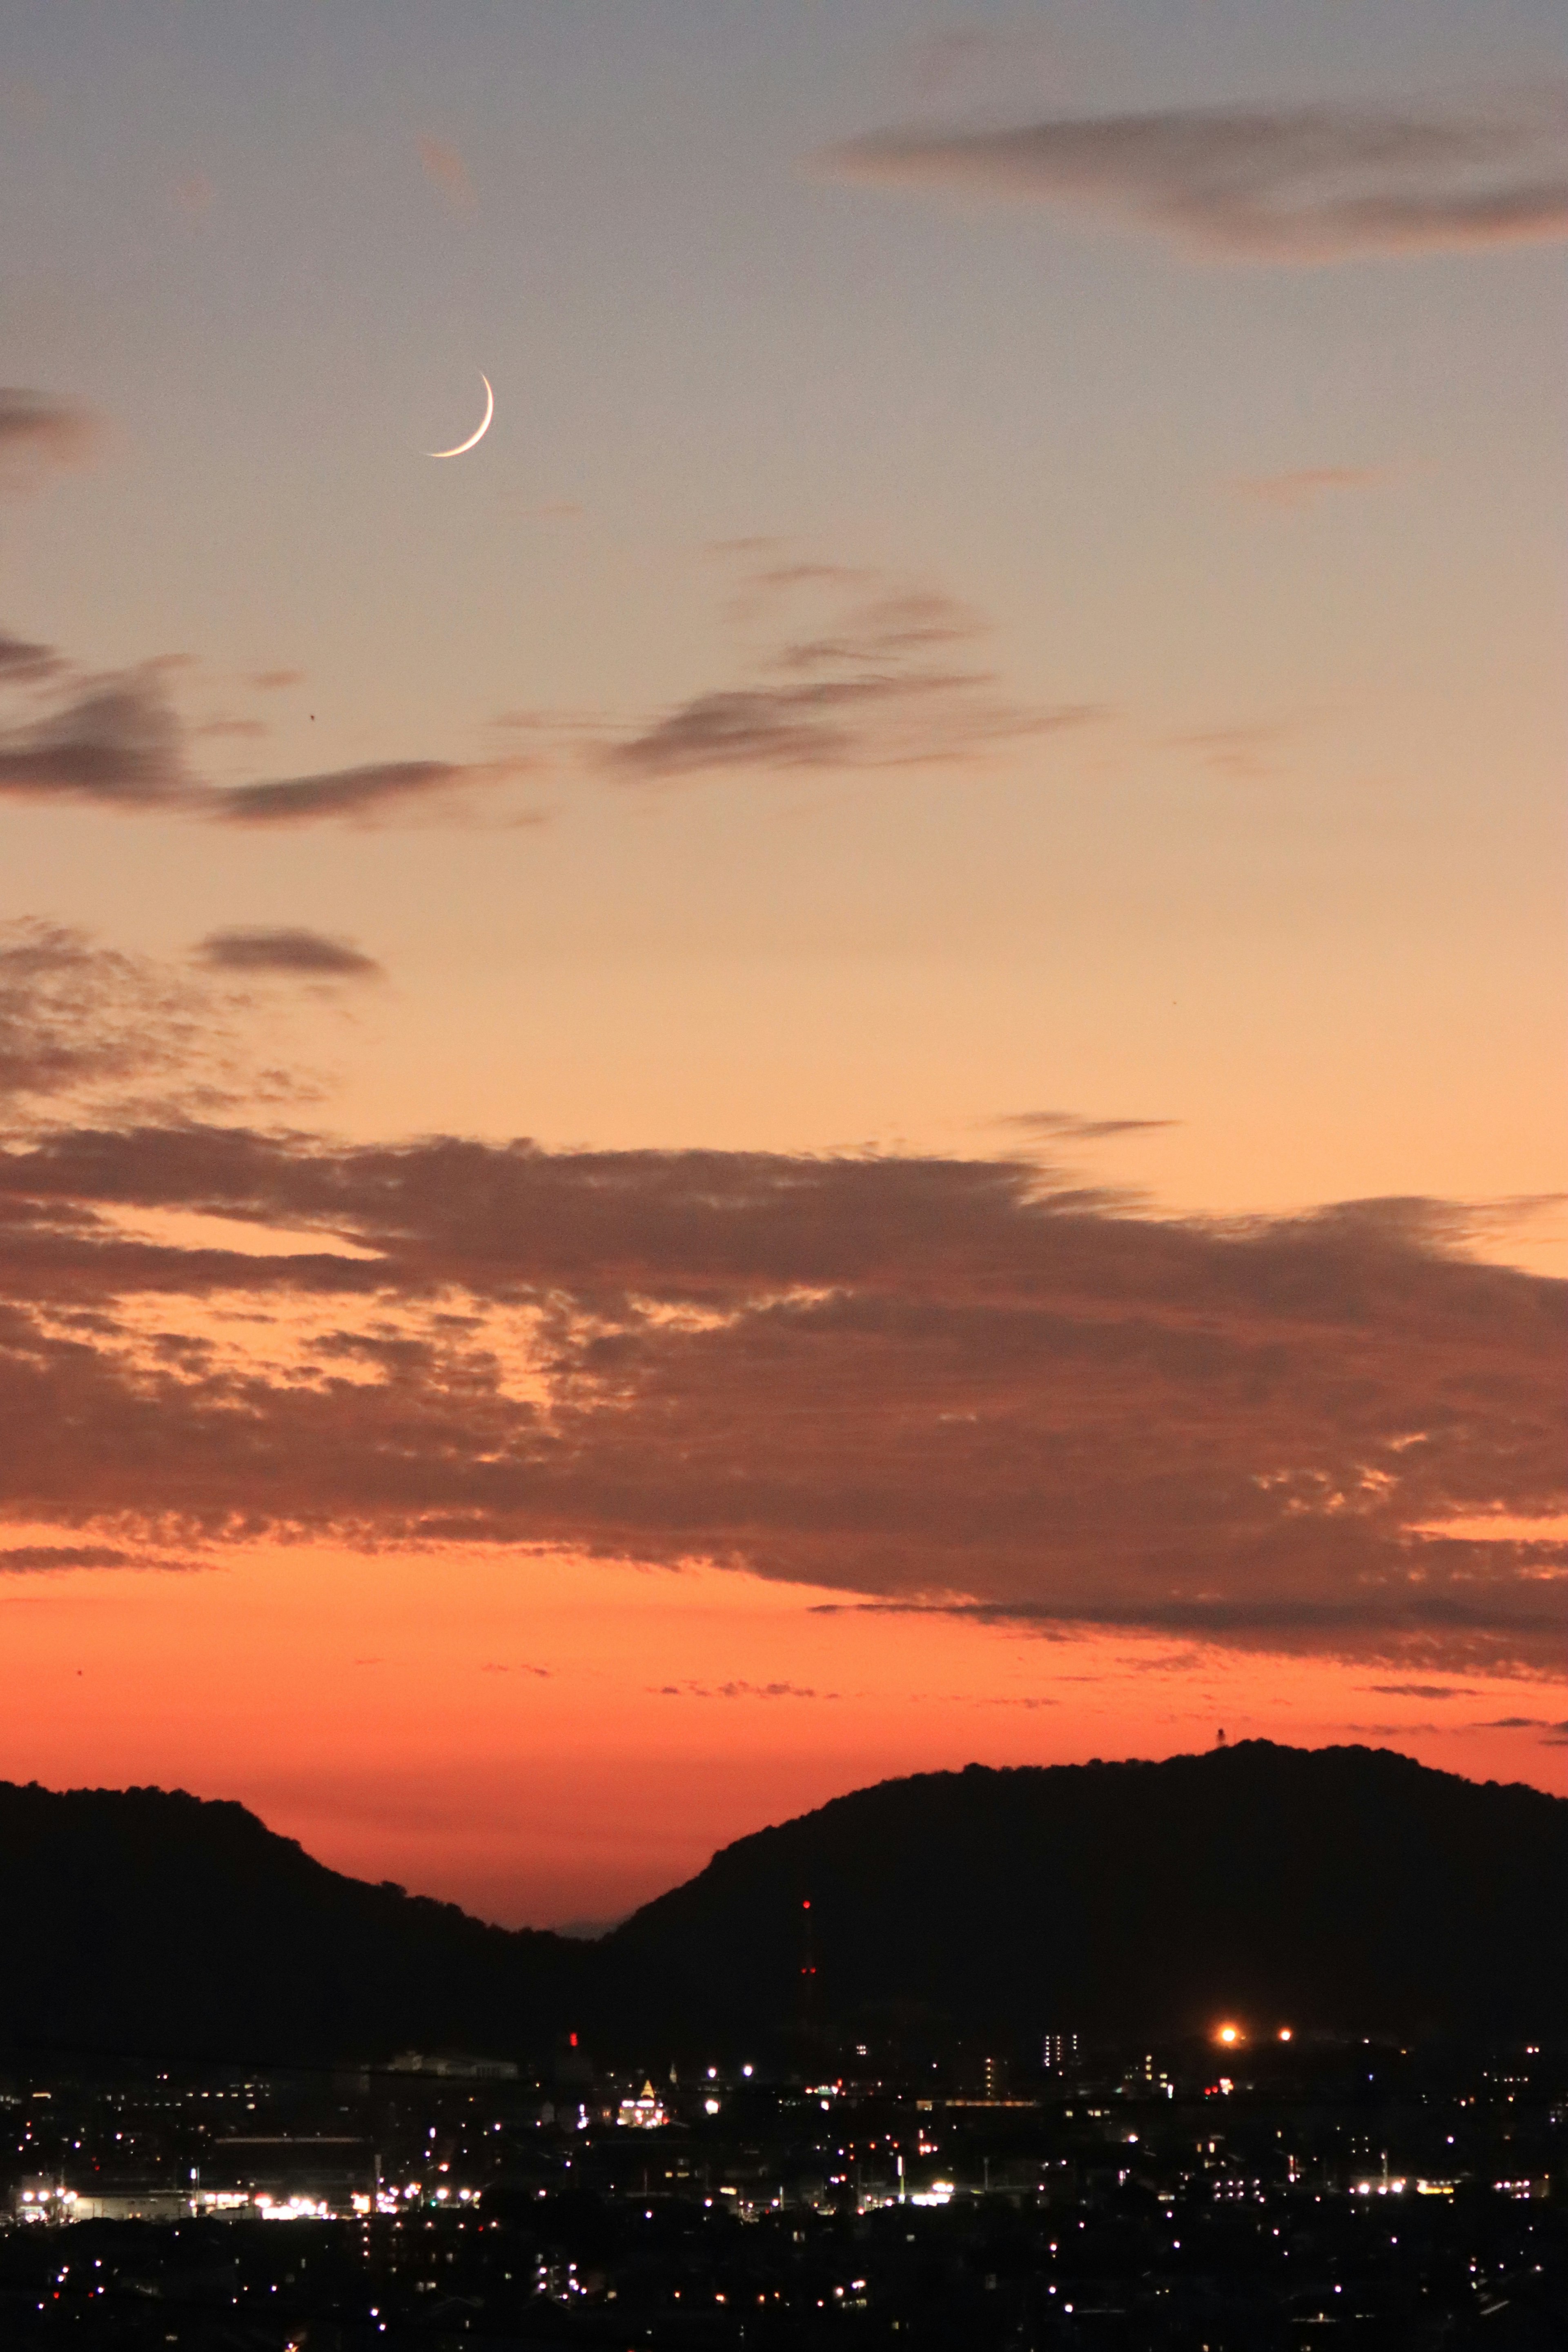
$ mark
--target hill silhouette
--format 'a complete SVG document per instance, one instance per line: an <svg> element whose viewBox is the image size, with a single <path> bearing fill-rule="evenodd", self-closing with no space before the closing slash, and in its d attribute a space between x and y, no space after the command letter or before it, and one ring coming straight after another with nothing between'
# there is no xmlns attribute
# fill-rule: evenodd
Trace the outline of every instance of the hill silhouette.
<svg viewBox="0 0 1568 2352"><path fill-rule="evenodd" d="M1521 1785L1477 1784L1386 1751L1352 1747L1307 1751L1258 1740L1164 1761L951 1771L889 1781L731 1844L696 1878L640 1909L610 1941L648 1998L686 2021L752 2028L798 2014L807 1915L819 2023L845 2032L894 2012L961 2032L1017 2036L1057 2026L1116 2033L1205 2032L1222 2015L1322 2028L1544 2032L1568 2025L1568 1801Z"/></svg>
<svg viewBox="0 0 1568 2352"><path fill-rule="evenodd" d="M568 2026L584 2026L605 2053L747 2041L758 2055L798 2036L807 1917L816 1968L813 2031L852 2035L897 2021L923 2035L1026 2040L1053 2027L1119 2035L1205 2031L1223 2012L1262 2025L1548 2036L1568 2030L1568 1801L1520 1785L1478 1784L1364 1747L1304 1750L1258 1741L1171 1760L931 1773L879 1784L740 1841L596 1944L486 1925L448 1906L331 1872L238 1805L152 1790L57 1791L0 1784L0 1999L11 2043L83 2052L282 2059L384 2058L404 2046L542 2058Z"/></svg>
<svg viewBox="0 0 1568 2352"><path fill-rule="evenodd" d="M578 1982L574 1947L548 1933L501 1930L447 1905L331 1872L238 1804L150 1789L59 1791L0 1783L0 1908L8 1925L0 1945L0 2035L19 2045L89 2053L321 2061L350 2054L386 2056L404 2045L500 2053L551 2042Z"/></svg>

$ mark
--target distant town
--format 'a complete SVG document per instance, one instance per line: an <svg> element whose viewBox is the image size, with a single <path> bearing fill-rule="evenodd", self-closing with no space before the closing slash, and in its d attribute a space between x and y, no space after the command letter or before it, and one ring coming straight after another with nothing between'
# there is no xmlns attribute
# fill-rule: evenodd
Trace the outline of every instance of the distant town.
<svg viewBox="0 0 1568 2352"><path fill-rule="evenodd" d="M1206 2039L1121 2049L1059 2026L1019 2048L927 2050L913 2037L801 2050L787 2068L733 2052L605 2069L569 2036L539 2067L448 2051L403 2051L384 2065L289 2070L15 2060L0 2088L0 2344L168 2347L192 2352L341 2352L404 2346L806 2347L1149 2347L1149 2352L1260 2352L1310 2346L1535 2347L1568 2342L1568 2046L1398 2043L1221 2019Z"/></svg>

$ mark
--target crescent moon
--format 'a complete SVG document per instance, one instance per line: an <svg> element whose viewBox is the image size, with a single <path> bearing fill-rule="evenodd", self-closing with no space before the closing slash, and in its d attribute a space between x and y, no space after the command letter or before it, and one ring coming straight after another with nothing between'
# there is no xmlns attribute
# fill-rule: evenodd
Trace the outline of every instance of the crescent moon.
<svg viewBox="0 0 1568 2352"><path fill-rule="evenodd" d="M486 397L485 414L477 430L468 438L450 448L426 454L434 458L449 458L465 454L476 446L487 432L493 418L495 405L494 394L488 378L481 373L481 381L485 386Z"/></svg>

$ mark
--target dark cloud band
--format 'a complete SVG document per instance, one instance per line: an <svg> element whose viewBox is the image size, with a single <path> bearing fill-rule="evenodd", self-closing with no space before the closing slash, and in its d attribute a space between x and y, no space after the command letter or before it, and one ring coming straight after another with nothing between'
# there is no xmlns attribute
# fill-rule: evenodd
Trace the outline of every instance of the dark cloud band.
<svg viewBox="0 0 1568 2352"><path fill-rule="evenodd" d="M194 954L208 969L229 973L265 974L325 979L368 979L381 976L382 967L351 942L299 927L278 928L235 928L213 932L198 943Z"/></svg>
<svg viewBox="0 0 1568 2352"><path fill-rule="evenodd" d="M68 1129L0 1156L0 1415L11 1436L0 1474L13 1517L184 1537L306 1528L361 1544L514 1543L672 1564L705 1559L897 1607L955 1608L1048 1634L1098 1630L1395 1661L1421 1672L1546 1664L1558 1649L1567 1546L1548 1538L1476 1541L1443 1528L1484 1511L1537 1519L1565 1508L1564 1286L1463 1257L1459 1211L1423 1202L1375 1202L1235 1227L1154 1220L1014 1160L815 1159L745 1153L563 1153L448 1139L380 1149L188 1124L132 1131ZM295 1235L289 1255L153 1244L122 1229L128 1211L184 1208ZM222 1297L255 1338L243 1362L215 1348L206 1302ZM157 1299L155 1346L140 1301Z"/></svg>

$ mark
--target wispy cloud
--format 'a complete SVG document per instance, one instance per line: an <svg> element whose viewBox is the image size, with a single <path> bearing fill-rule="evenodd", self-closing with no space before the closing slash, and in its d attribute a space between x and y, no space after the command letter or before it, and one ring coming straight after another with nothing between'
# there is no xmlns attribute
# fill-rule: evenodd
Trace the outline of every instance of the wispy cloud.
<svg viewBox="0 0 1568 2352"><path fill-rule="evenodd" d="M773 636L742 682L696 694L608 747L603 756L608 772L624 782L659 783L715 772L878 770L961 763L1020 740L1081 725L1104 714L1090 706L1023 707L1005 698L995 670L975 663L973 648L989 635L985 624L957 601L936 591L897 586L862 570L835 564L774 562L750 572L740 583L734 609L745 620L763 613L774 620ZM800 624L798 600L803 593L826 604Z"/></svg>
<svg viewBox="0 0 1568 2352"><path fill-rule="evenodd" d="M1568 90L1561 89L1482 95L1426 107L1329 103L1174 109L1096 117L1057 117L994 130L893 129L858 138L816 157L816 170L837 179L988 198L1003 197L1059 204L1158 233L1194 251L1223 258L1314 264L1366 255L1468 249L1568 236Z"/></svg>
<svg viewBox="0 0 1568 2352"><path fill-rule="evenodd" d="M977 615L942 592L891 582L868 568L788 559L770 541L725 551L748 565L730 595L730 620L762 639L742 661L739 681L700 692L631 724L604 709L505 711L490 723L521 743L487 761L400 757L218 784L201 772L190 748L200 737L244 740L269 731L259 719L218 715L193 724L183 719L174 696L183 657L159 656L126 671L83 680L53 648L0 635L0 684L56 686L48 706L0 732L0 797L82 804L248 828L426 822L530 824L546 817L506 788L544 775L648 787L721 773L736 776L961 766L1027 740L1081 727L1106 714L1085 703L1024 704L1007 698L996 669L976 656L990 630ZM276 692L298 682L299 672L274 668L251 674L253 687Z"/></svg>

